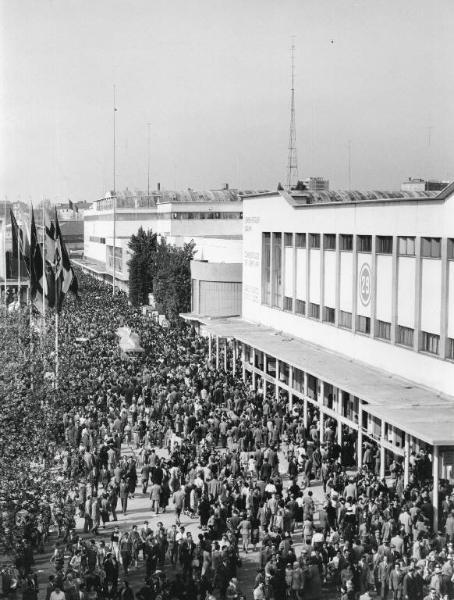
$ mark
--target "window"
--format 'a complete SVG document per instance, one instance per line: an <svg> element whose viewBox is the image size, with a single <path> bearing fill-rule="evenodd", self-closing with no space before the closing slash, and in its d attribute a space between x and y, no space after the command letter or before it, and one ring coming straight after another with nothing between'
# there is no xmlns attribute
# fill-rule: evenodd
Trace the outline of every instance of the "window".
<svg viewBox="0 0 454 600"><path fill-rule="evenodd" d="M339 320L338 322L339 326L347 329L351 329L352 327L352 314L353 313L340 310L339 313Z"/></svg>
<svg viewBox="0 0 454 600"><path fill-rule="evenodd" d="M319 319L320 317L320 306L317 304L313 303L309 303L309 317L316 319Z"/></svg>
<svg viewBox="0 0 454 600"><path fill-rule="evenodd" d="M348 234L341 234L340 237L340 250L343 251L352 251L353 247L353 236Z"/></svg>
<svg viewBox="0 0 454 600"><path fill-rule="evenodd" d="M405 327L399 325L397 328L397 336L396 343L409 347L413 347L414 331L412 328Z"/></svg>
<svg viewBox="0 0 454 600"><path fill-rule="evenodd" d="M448 260L454 260L454 239L448 239L447 248L447 254Z"/></svg>
<svg viewBox="0 0 454 600"><path fill-rule="evenodd" d="M305 315L306 311L306 302L302 300L296 299L295 302L295 313L303 315Z"/></svg>
<svg viewBox="0 0 454 600"><path fill-rule="evenodd" d="M421 239L421 256L425 257L436 258L440 258L441 254L441 242L440 238L425 238L425 237Z"/></svg>
<svg viewBox="0 0 454 600"><path fill-rule="evenodd" d="M446 357L451 360L454 360L454 339L450 338L448 338L447 341L447 355Z"/></svg>
<svg viewBox="0 0 454 600"><path fill-rule="evenodd" d="M90 243L91 242L99 243L101 244L105 244L106 242L106 241L105 237L91 236L89 238Z"/></svg>
<svg viewBox="0 0 454 600"><path fill-rule="evenodd" d="M372 239L370 235L359 235L357 238L357 248L358 252L371 252L372 246Z"/></svg>
<svg viewBox="0 0 454 600"><path fill-rule="evenodd" d="M272 303L273 307L283 308L282 297L282 246L282 233L273 233L273 239L272 250L273 256L272 267L273 271L272 276L272 284L273 296Z"/></svg>
<svg viewBox="0 0 454 600"><path fill-rule="evenodd" d="M262 302L265 304L270 305L271 301L271 233L263 233L263 245L262 268Z"/></svg>
<svg viewBox="0 0 454 600"><path fill-rule="evenodd" d="M285 233L284 236L284 246L287 247L293 247L293 234L291 233Z"/></svg>
<svg viewBox="0 0 454 600"><path fill-rule="evenodd" d="M310 248L317 249L321 248L320 247L320 234L309 234L310 244Z"/></svg>
<svg viewBox="0 0 454 600"><path fill-rule="evenodd" d="M304 233L296 233L295 240L295 244L297 248L306 248L306 234Z"/></svg>
<svg viewBox="0 0 454 600"><path fill-rule="evenodd" d="M376 242L376 251L377 253L386 254L392 254L393 248L393 240L392 236L378 236Z"/></svg>
<svg viewBox="0 0 454 600"><path fill-rule="evenodd" d="M331 323L335 323L335 310L336 309L325 306L323 309L323 321Z"/></svg>
<svg viewBox="0 0 454 600"><path fill-rule="evenodd" d="M365 316L357 315L356 320L356 327L357 331L361 333L368 334L370 333L370 318Z"/></svg>
<svg viewBox="0 0 454 600"><path fill-rule="evenodd" d="M420 349L425 352L433 354L439 354L439 342L440 336L438 335L422 331L421 334L421 345Z"/></svg>
<svg viewBox="0 0 454 600"><path fill-rule="evenodd" d="M285 311L292 311L293 307L293 299L289 297L285 296L284 297L284 302L283 307Z"/></svg>
<svg viewBox="0 0 454 600"><path fill-rule="evenodd" d="M404 256L415 256L415 237L399 237L398 239L399 245L398 249L399 255Z"/></svg>
<svg viewBox="0 0 454 600"><path fill-rule="evenodd" d="M375 336L378 338L386 340L390 340L391 336L391 325L389 322L379 321L381 320L376 320L375 325Z"/></svg>
<svg viewBox="0 0 454 600"><path fill-rule="evenodd" d="M324 249L327 250L335 250L336 248L336 235L334 234L324 234Z"/></svg>

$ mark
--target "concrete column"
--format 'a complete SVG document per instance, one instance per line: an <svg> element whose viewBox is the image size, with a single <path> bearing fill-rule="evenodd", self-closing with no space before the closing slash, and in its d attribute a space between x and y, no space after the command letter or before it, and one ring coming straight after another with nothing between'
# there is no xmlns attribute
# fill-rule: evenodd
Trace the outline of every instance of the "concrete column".
<svg viewBox="0 0 454 600"><path fill-rule="evenodd" d="M385 440L385 424L383 420L381 422L381 427L380 448L380 479L383 479L385 475L385 449L383 443Z"/></svg>
<svg viewBox="0 0 454 600"><path fill-rule="evenodd" d="M448 312L448 297L449 293L448 280L449 273L448 254L448 242L447 238L442 238L441 243L441 259L442 263L441 286L441 302L440 325L440 345L439 349L440 357L446 359L447 347Z"/></svg>
<svg viewBox="0 0 454 600"><path fill-rule="evenodd" d="M372 235L371 244L371 299L370 306L371 304L370 325L370 337L375 337L375 327L376 309L377 269L377 263L376 244L377 236Z"/></svg>
<svg viewBox="0 0 454 600"><path fill-rule="evenodd" d="M236 373L236 369L237 353L237 344L236 340L233 340L232 359L232 368L233 374L235 377Z"/></svg>
<svg viewBox="0 0 454 600"><path fill-rule="evenodd" d="M439 513L438 491L439 487L439 447L435 445L433 448L433 458L432 462L433 466L433 504L434 510L433 527L434 531L438 531Z"/></svg>
<svg viewBox="0 0 454 600"><path fill-rule="evenodd" d="M320 405L324 405L324 382L323 380L319 380L320 391L319 394L319 403Z"/></svg>
<svg viewBox="0 0 454 600"><path fill-rule="evenodd" d="M208 359L211 363L212 357L212 335L210 332L208 335Z"/></svg>
<svg viewBox="0 0 454 600"><path fill-rule="evenodd" d="M415 237L415 306L413 350L419 351L421 323L421 307L422 285L422 269L421 246L421 237Z"/></svg>
<svg viewBox="0 0 454 600"><path fill-rule="evenodd" d="M410 437L408 433L404 433L405 438L404 453L404 486L407 487L409 482L409 464L410 446L409 439Z"/></svg>
<svg viewBox="0 0 454 600"><path fill-rule="evenodd" d="M279 397L279 380L280 382L279 375L279 361L280 360L276 359L276 363L275 382L275 396L277 400Z"/></svg>
<svg viewBox="0 0 454 600"><path fill-rule="evenodd" d="M291 390L293 390L293 366L289 364L289 376L288 385L290 389L289 396L289 410L292 411L293 407L293 394Z"/></svg>
<svg viewBox="0 0 454 600"><path fill-rule="evenodd" d="M339 420L338 419L337 426L337 442L341 447L342 445L342 422Z"/></svg>
<svg viewBox="0 0 454 600"><path fill-rule="evenodd" d="M398 248L399 238L393 235L392 267L392 298L391 321L391 343L395 344L396 340L397 327L398 313Z"/></svg>
<svg viewBox="0 0 454 600"><path fill-rule="evenodd" d="M307 399L308 385L308 379L307 372L304 372L303 381L304 404L303 421L305 430L307 429L308 423L308 403Z"/></svg>
<svg viewBox="0 0 454 600"><path fill-rule="evenodd" d="M319 413L320 417L319 421L320 431L319 437L320 443L323 443L324 439L324 414L320 408Z"/></svg>
<svg viewBox="0 0 454 600"><path fill-rule="evenodd" d="M309 314L310 292L310 234L306 232L306 305L305 316L307 317Z"/></svg>
<svg viewBox="0 0 454 600"><path fill-rule="evenodd" d="M361 400L359 400L358 407L358 426L357 449L357 459L358 469L362 469L362 463L363 453L362 449L363 443L362 420L362 409Z"/></svg>
<svg viewBox="0 0 454 600"><path fill-rule="evenodd" d="M219 367L219 337L220 336L216 335L216 368L218 371Z"/></svg>
<svg viewBox="0 0 454 600"><path fill-rule="evenodd" d="M352 247L352 331L355 332L356 330L357 301L358 291L357 293L358 281L358 266L357 243L357 235L353 234Z"/></svg>
<svg viewBox="0 0 454 600"><path fill-rule="evenodd" d="M225 338L224 345L224 371L227 372L228 366L228 343L227 338Z"/></svg>
<svg viewBox="0 0 454 600"><path fill-rule="evenodd" d="M242 343L242 372L243 382L247 381L246 380L246 370L245 359L246 361L245 354L245 345L246 344Z"/></svg>
<svg viewBox="0 0 454 600"><path fill-rule="evenodd" d="M340 235L338 232L336 235L336 263L335 286L335 326L337 327L339 323L340 297L340 286L341 270L340 247Z"/></svg>
<svg viewBox="0 0 454 600"><path fill-rule="evenodd" d="M325 265L324 263L325 259L324 254L325 256L324 241L324 235L322 232L320 235L320 301L319 320L323 322L323 308L325 304L324 297L324 293L325 283L324 279L325 271Z"/></svg>
<svg viewBox="0 0 454 600"><path fill-rule="evenodd" d="M292 301L292 312L295 313L296 307L296 282L297 272L296 249L296 234L294 234L293 237L293 262L292 271L293 277L292 296L293 300Z"/></svg>

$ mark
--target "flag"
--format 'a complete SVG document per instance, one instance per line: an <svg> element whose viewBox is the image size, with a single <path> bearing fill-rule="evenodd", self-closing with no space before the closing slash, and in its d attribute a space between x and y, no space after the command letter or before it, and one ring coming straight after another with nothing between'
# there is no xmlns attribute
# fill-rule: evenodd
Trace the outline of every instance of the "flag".
<svg viewBox="0 0 454 600"><path fill-rule="evenodd" d="M70 262L69 256L62 236L57 215L57 211L55 209L55 261L54 265L55 283L55 304L58 312L60 312L66 294L70 291L74 293L78 298L78 284L76 276Z"/></svg>
<svg viewBox="0 0 454 600"><path fill-rule="evenodd" d="M26 235L23 230L18 224L13 212L10 208L10 215L12 235L12 246L13 258L18 261L25 263L28 273L30 272L28 258L29 250Z"/></svg>
<svg viewBox="0 0 454 600"><path fill-rule="evenodd" d="M49 262L52 267L55 261L55 228L54 224L50 219L48 213L44 208L43 213L44 224L43 222L44 232L45 255L45 260Z"/></svg>
<svg viewBox="0 0 454 600"><path fill-rule="evenodd" d="M30 274L30 295L32 301L39 312L43 312L43 295L44 297L44 302L47 302L46 294L47 290L47 287L43 271L43 262L41 248L38 241L38 237L36 228L33 208L32 207L30 234L30 252L29 256Z"/></svg>

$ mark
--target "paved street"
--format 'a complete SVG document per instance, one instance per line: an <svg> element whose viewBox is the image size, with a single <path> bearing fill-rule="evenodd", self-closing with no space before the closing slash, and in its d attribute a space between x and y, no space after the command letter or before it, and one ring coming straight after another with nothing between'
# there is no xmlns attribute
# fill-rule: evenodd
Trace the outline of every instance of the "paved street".
<svg viewBox="0 0 454 600"><path fill-rule="evenodd" d="M175 514L171 503L166 511L157 516L152 513L150 509L151 504L148 495L143 494L139 484L133 499L129 499L127 514L123 515L120 509L120 502L117 508L118 524L121 530L130 529L135 523L140 528L144 521L148 521L151 528L155 530L157 522L162 522L167 529L175 522ZM248 555L241 551L242 567L238 569L238 577L242 591L247 592L247 598L252 597L253 584L257 572L259 557L259 552L248 551ZM49 561L52 552L48 551L44 554L36 556L36 562L35 567L38 572L40 587L40 598L45 598L45 593L47 578L53 572L53 568ZM135 592L143 584L145 571L143 561L139 559L139 565L137 569L131 568L128 579ZM195 540L200 532L198 519L192 519L185 515L181 515L181 524L185 526L186 530L191 532ZM104 529L100 528L98 539L105 539L106 543L110 540L110 536L115 524L111 521ZM321 485L316 484L311 487L316 502L320 502L323 497ZM287 468L287 462L282 451L280 457L280 470L285 480L285 475ZM165 571L173 576L175 569L180 569L179 565L173 567L166 558ZM135 451L129 446L123 444L122 455L132 455ZM297 549L301 544L301 535L299 531L294 535L294 544ZM79 536L83 528L83 519L76 518L77 530ZM158 454L162 456L166 454L166 451L159 449ZM55 543L56 537L51 535L51 544ZM93 537L88 534L81 534L85 537Z"/></svg>

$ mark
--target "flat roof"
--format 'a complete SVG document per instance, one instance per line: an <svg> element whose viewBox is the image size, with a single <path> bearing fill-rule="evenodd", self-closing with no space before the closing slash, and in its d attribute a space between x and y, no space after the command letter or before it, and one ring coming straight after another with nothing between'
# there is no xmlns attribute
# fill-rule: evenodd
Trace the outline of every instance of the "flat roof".
<svg viewBox="0 0 454 600"><path fill-rule="evenodd" d="M198 316L195 318L205 325L209 331L223 337L232 337L314 376L367 402L367 412L431 445L454 445L454 396L447 395L355 360L322 347L262 325L252 323L237 317L214 319Z"/></svg>

